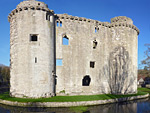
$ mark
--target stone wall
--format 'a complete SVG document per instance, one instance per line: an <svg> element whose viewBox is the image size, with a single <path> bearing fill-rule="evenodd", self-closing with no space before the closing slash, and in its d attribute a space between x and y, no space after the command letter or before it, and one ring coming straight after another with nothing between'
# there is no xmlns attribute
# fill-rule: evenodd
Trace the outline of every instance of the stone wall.
<svg viewBox="0 0 150 113"><path fill-rule="evenodd" d="M58 23L62 22L62 27L56 27L56 59L62 59L62 66L56 66L57 82L56 89L57 95L67 95L65 94L74 95L86 95L106 93L117 93L121 94L136 93L137 88L136 84L137 76L137 36L139 32L137 28L133 24L132 20L126 17L116 17L111 19L111 23L105 22L101 22L89 19L82 18L69 15L65 14L57 14L58 17L56 21ZM91 78L89 86L83 86L83 78L87 75ZM69 40L69 45L63 45L63 38L65 35ZM95 62L94 68L90 68L90 62ZM94 49L93 47L96 41L96 46Z"/></svg>

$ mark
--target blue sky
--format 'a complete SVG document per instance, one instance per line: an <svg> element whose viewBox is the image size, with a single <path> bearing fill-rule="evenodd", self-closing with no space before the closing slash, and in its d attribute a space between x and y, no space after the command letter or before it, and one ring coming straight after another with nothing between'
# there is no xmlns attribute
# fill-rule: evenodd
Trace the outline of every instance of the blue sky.
<svg viewBox="0 0 150 113"><path fill-rule="evenodd" d="M139 28L140 32L138 39L138 65L140 62L144 57L144 51L147 49L144 46L145 43L150 43L150 0L39 0L44 2L48 5L50 9L54 10L55 13L58 14L66 13L70 15L88 18L101 21L103 22L107 21L110 22L110 19L117 16L125 16L129 17L134 21L134 25L135 25ZM14 9L16 8L17 4L24 0L1 0L0 9L1 9L0 18L0 29L1 33L0 38L0 63L4 64L8 66L9 64L9 47L10 49L9 39L10 35L9 30L9 23L7 19L8 14Z"/></svg>

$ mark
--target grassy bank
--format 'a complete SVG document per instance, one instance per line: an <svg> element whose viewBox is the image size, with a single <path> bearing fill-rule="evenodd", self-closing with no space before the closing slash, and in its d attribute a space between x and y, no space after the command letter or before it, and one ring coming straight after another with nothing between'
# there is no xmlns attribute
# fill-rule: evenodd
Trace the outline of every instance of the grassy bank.
<svg viewBox="0 0 150 113"><path fill-rule="evenodd" d="M100 100L113 99L126 97L130 97L135 96L148 94L145 92L138 91L138 93L137 94L123 95L119 95L105 94L95 95L91 95L75 96L57 96L49 98L42 98L34 99L20 98L10 97L8 92L3 94L0 94L0 99L12 101L25 102L72 102L83 101L87 101Z"/></svg>
<svg viewBox="0 0 150 113"><path fill-rule="evenodd" d="M138 91L145 92L149 93L150 95L150 88L138 88Z"/></svg>

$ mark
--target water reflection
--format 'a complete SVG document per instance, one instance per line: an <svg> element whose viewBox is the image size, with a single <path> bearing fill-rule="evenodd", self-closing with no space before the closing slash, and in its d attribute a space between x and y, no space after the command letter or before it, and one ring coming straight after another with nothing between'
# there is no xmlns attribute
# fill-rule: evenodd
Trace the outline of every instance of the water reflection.
<svg viewBox="0 0 150 113"><path fill-rule="evenodd" d="M73 109L69 108L30 108L16 107L8 106L0 104L0 113L150 113L150 98L146 98L148 99L143 99L134 101L118 103L102 105L86 107L87 109L86 111L82 111L82 109L80 110L76 110L76 108Z"/></svg>

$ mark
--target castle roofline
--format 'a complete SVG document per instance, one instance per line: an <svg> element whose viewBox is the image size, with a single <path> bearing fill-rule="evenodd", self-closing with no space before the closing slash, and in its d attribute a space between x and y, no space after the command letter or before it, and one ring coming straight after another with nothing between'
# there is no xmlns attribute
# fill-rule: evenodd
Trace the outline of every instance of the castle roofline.
<svg viewBox="0 0 150 113"><path fill-rule="evenodd" d="M90 19L88 19L84 17L81 17L69 15L65 13L63 14L56 14L56 18L57 17L61 19L68 19L82 21L86 21L96 23L100 22L101 21Z"/></svg>
<svg viewBox="0 0 150 113"><path fill-rule="evenodd" d="M45 8L48 8L48 5L43 2L38 1L34 0L28 0L24 1L18 4L17 7L18 8L29 7L33 6L31 7L37 7L37 6Z"/></svg>
<svg viewBox="0 0 150 113"><path fill-rule="evenodd" d="M132 19L125 16L119 16L117 17L111 18L111 23L117 23L115 22L120 23L124 23L133 24L133 23Z"/></svg>
<svg viewBox="0 0 150 113"><path fill-rule="evenodd" d="M58 20L61 19L68 19L76 21L80 21L89 22L95 24L95 26L101 25L107 27L112 28L110 27L125 26L131 28L137 31L137 34L139 34L139 30L134 24L133 26L133 22L132 19L129 18L125 16L121 16L115 17L111 19L111 23L107 22L102 22L97 20L89 19L82 17L80 17L69 15L65 13L63 14L55 14L55 15Z"/></svg>
<svg viewBox="0 0 150 113"><path fill-rule="evenodd" d="M54 11L49 9L47 5L48 4L43 3L45 2L41 2L34 0L28 0L24 1L17 5L16 9L15 9L9 14L8 19L9 23L11 20L11 19L15 14L25 10L40 10L48 12L52 14L54 14Z"/></svg>

